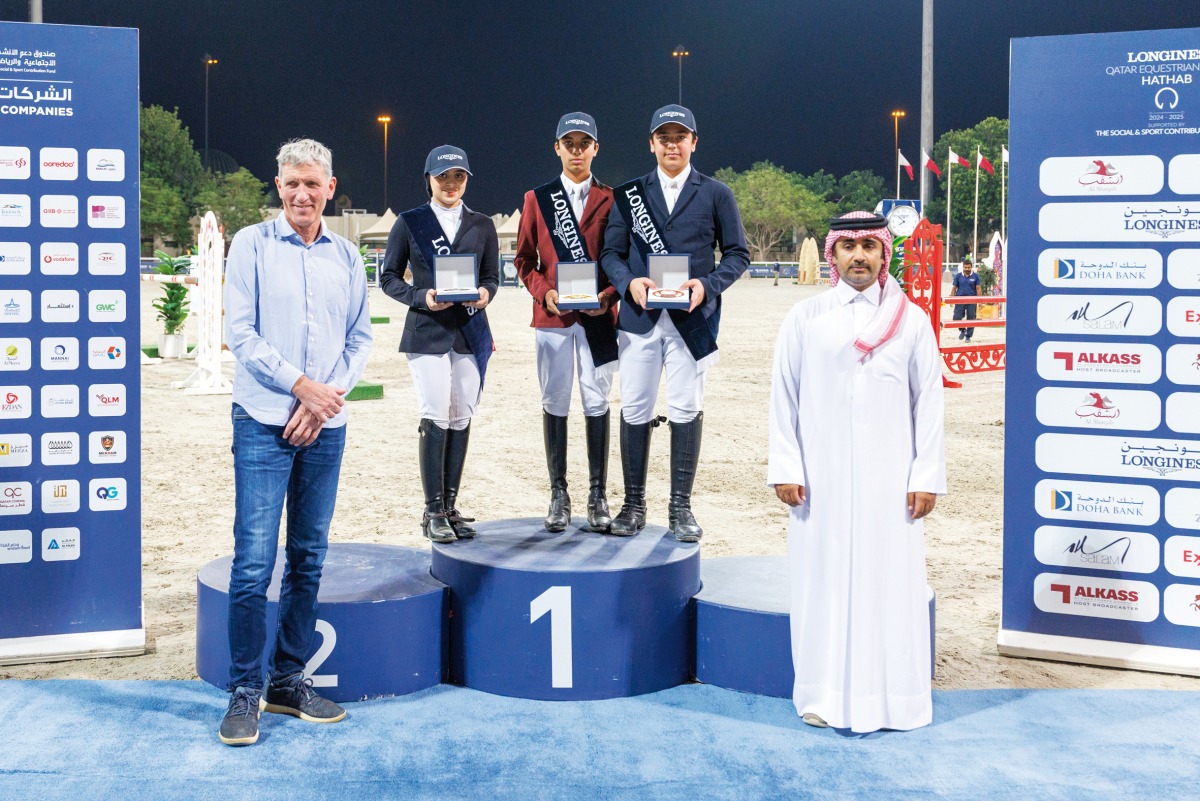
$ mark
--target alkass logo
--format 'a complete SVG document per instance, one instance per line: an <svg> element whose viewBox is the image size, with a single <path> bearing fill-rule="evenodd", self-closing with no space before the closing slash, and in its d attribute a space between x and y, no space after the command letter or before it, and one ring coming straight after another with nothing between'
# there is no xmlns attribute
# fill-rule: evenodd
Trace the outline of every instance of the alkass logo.
<svg viewBox="0 0 1200 801"><path fill-rule="evenodd" d="M1037 370L1042 378L1053 381L1095 381L1100 382L1150 384L1158 380L1162 372L1162 352L1150 343L1116 343L1100 346L1089 346L1074 342L1047 341L1037 347Z"/></svg>
<svg viewBox="0 0 1200 801"><path fill-rule="evenodd" d="M1078 180L1081 186L1116 186L1123 182L1123 177L1120 171L1109 161L1097 159L1092 160Z"/></svg>
<svg viewBox="0 0 1200 801"><path fill-rule="evenodd" d="M1044 612L1145 622L1155 621L1159 614L1159 592L1156 586L1148 582L1042 573L1036 577L1034 583L1035 606Z"/></svg>
<svg viewBox="0 0 1200 801"><path fill-rule="evenodd" d="M1135 366L1141 364L1141 355L1134 353L1117 353L1097 351L1084 351L1080 352L1062 351L1055 351L1053 357L1062 361L1066 370L1071 371L1075 370L1077 365L1094 365L1098 366L1113 365L1128 365Z"/></svg>
<svg viewBox="0 0 1200 801"><path fill-rule="evenodd" d="M1076 409L1075 414L1078 418L1083 418L1103 424L1110 424L1120 416L1121 410L1110 398L1098 392L1089 392L1082 405Z"/></svg>

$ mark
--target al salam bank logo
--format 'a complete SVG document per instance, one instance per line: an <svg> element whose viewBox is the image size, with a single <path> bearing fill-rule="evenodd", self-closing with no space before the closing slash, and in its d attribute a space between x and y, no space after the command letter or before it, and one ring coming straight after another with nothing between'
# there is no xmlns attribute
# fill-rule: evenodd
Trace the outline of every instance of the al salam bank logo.
<svg viewBox="0 0 1200 801"><path fill-rule="evenodd" d="M1079 183L1084 186L1114 186L1120 184L1123 180L1121 173L1114 167L1112 163L1097 159L1092 161L1089 165L1086 172L1079 178Z"/></svg>
<svg viewBox="0 0 1200 801"><path fill-rule="evenodd" d="M1107 330L1119 330L1127 327L1134 311L1134 302L1126 300L1105 311L1099 312L1092 309L1090 302L1086 302L1080 307L1066 316L1069 321L1082 321L1084 329Z"/></svg>
<svg viewBox="0 0 1200 801"><path fill-rule="evenodd" d="M1082 405L1076 409L1075 413L1077 417L1083 418L1087 421L1102 424L1111 424L1120 414L1120 409L1107 397L1098 392L1090 392Z"/></svg>
<svg viewBox="0 0 1200 801"><path fill-rule="evenodd" d="M1113 567L1124 564L1132 545L1132 540L1126 536L1113 539L1104 545L1094 546L1088 544L1088 535L1084 535L1064 549L1065 553L1073 554L1078 561L1087 564Z"/></svg>

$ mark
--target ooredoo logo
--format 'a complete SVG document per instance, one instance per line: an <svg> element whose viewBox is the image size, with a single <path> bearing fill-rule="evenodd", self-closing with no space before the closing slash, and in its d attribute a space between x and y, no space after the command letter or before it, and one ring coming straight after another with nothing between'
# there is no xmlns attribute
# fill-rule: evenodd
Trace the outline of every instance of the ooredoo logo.
<svg viewBox="0 0 1200 801"><path fill-rule="evenodd" d="M76 180L78 176L78 154L74 148L55 148L47 147L40 150L40 177L44 180Z"/></svg>

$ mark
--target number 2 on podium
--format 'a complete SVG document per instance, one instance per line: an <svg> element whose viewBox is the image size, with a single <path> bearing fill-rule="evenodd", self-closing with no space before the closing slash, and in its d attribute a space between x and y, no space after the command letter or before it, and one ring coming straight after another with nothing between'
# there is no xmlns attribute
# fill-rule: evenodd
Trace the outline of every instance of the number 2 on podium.
<svg viewBox="0 0 1200 801"><path fill-rule="evenodd" d="M530 602L530 619L531 625L548 612L550 613L552 688L573 688L571 586L552 586Z"/></svg>

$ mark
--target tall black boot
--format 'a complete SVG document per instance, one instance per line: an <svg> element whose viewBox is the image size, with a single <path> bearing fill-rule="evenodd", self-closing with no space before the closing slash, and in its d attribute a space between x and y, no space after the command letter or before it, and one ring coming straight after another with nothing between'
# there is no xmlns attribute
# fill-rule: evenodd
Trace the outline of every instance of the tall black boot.
<svg viewBox="0 0 1200 801"><path fill-rule="evenodd" d="M462 430L448 429L447 434L446 453L444 467L443 483L446 513L455 536L460 539L470 539L476 537L476 530L468 524L476 519L464 516L455 508L469 442L470 423Z"/></svg>
<svg viewBox="0 0 1200 801"><path fill-rule="evenodd" d="M545 522L546 531L557 533L565 530L570 524L571 506L567 488L566 472L567 468L567 429L568 417L554 415L543 411L543 425L546 456L551 488L551 499Z"/></svg>
<svg viewBox="0 0 1200 801"><path fill-rule="evenodd" d="M436 542L449 542L455 540L454 531L447 518L443 492L443 473L446 451L447 431L439 427L430 419L422 418L419 424L419 465L424 496L425 507L421 526L423 535Z"/></svg>
<svg viewBox="0 0 1200 801"><path fill-rule="evenodd" d="M670 422L671 436L671 492L669 506L669 527L677 540L685 542L698 542L703 532L690 509L691 494L698 464L701 440L703 412L699 412L693 420L687 423Z"/></svg>
<svg viewBox="0 0 1200 801"><path fill-rule="evenodd" d="M589 494L587 506L588 527L595 532L606 532L612 521L606 495L610 430L610 414L607 410L602 416L585 416L587 450L589 469Z"/></svg>
<svg viewBox="0 0 1200 801"><path fill-rule="evenodd" d="M618 536L632 536L644 528L646 521L645 491L651 434L651 429L659 424L660 418L642 424L631 424L621 419L620 441L625 494L620 512L611 522L609 533Z"/></svg>

